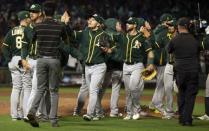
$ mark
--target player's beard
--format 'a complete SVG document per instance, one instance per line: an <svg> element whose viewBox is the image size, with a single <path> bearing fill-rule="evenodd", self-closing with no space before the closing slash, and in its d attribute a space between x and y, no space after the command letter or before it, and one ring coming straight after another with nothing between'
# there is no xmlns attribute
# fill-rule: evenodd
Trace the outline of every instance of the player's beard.
<svg viewBox="0 0 209 131"><path fill-rule="evenodd" d="M133 29L135 28L131 27L133 28L128 28L126 29L128 33L129 32L133 31Z"/></svg>

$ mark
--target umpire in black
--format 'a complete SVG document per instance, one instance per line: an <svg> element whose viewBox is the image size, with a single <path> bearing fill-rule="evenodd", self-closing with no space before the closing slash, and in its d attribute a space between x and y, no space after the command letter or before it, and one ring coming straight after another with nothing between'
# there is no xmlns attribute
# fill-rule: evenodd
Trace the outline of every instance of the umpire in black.
<svg viewBox="0 0 209 131"><path fill-rule="evenodd" d="M37 42L37 53L38 57L37 62L37 72L38 88L34 100L27 116L31 125L34 127L39 127L39 124L36 119L35 114L39 105L40 101L43 96L44 92L49 87L50 95L51 108L49 117L52 127L58 127L57 111L58 109L58 91L60 76L60 72L61 68L60 63L60 58L59 45L61 40L66 41L67 39L67 34L65 28L62 24L55 21L53 19L54 12L56 8L56 4L51 1L46 1L43 5L44 12L46 16L46 17L42 23L38 23L34 28L34 33L33 40Z"/></svg>
<svg viewBox="0 0 209 131"><path fill-rule="evenodd" d="M179 89L178 100L179 119L179 123L184 126L192 126L192 114L194 106L195 99L198 91L198 82L199 62L199 44L193 36L193 35L189 33L190 20L185 17L183 17L178 20L178 30L179 34L171 40L169 45L168 48L168 52L174 54L175 61L174 66L176 74L176 79L177 85Z"/></svg>

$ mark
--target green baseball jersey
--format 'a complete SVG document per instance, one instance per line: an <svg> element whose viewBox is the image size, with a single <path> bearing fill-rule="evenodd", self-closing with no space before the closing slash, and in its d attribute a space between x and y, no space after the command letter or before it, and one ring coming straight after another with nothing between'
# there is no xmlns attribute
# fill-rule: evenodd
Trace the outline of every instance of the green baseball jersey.
<svg viewBox="0 0 209 131"><path fill-rule="evenodd" d="M113 46L112 48L113 52L109 54L107 54L106 58L107 70L122 70L123 66L123 59L122 44L120 43L115 41L113 42ZM108 33L113 40L115 38L113 38L114 36L115 35L120 35L120 33Z"/></svg>
<svg viewBox="0 0 209 131"><path fill-rule="evenodd" d="M34 57L36 56L37 50L37 43L36 42L32 42L33 36L33 30L34 26L35 25L31 24L26 28L28 31L27 30L29 38L30 39L30 43L28 47L28 52L29 56Z"/></svg>
<svg viewBox="0 0 209 131"><path fill-rule="evenodd" d="M165 65L168 61L169 55L168 57L167 48L166 50L168 43L169 43L171 38L169 33L168 32L168 28L166 26L162 25L158 25L155 29L154 31L155 39L155 47L156 47L154 51L154 64L158 66L162 66Z"/></svg>
<svg viewBox="0 0 209 131"><path fill-rule="evenodd" d="M87 29L84 30L80 32L74 31L73 34L74 39L80 44L80 52L81 52L83 56L83 60L84 60L86 64L97 64L105 62L105 59L106 53L103 52L100 46L104 46L102 45L105 43L107 45L103 45L108 47L112 47L112 41L110 36L105 32L101 29L99 29L95 31L93 31L87 28Z"/></svg>
<svg viewBox="0 0 209 131"><path fill-rule="evenodd" d="M3 46L3 53L5 57L6 61L10 62L9 61L11 60L12 56L21 56L21 49L25 46L27 46L30 42L30 40L28 36L27 30L24 30L27 28L23 26L16 26L7 33L4 39Z"/></svg>
<svg viewBox="0 0 209 131"><path fill-rule="evenodd" d="M144 37L142 33L137 33L136 35L122 34L118 36L115 36L115 40L122 44L123 58L124 62L130 64L140 62L144 62L145 54L151 50L152 50L151 45L147 43L145 38Z"/></svg>

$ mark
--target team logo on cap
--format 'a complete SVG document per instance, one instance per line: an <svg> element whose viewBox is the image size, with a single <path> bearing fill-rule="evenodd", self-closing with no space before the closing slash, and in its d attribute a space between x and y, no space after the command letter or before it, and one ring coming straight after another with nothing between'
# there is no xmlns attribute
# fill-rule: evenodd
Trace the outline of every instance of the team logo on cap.
<svg viewBox="0 0 209 131"><path fill-rule="evenodd" d="M98 15L96 14L92 15L95 17L98 17Z"/></svg>
<svg viewBox="0 0 209 131"><path fill-rule="evenodd" d="M35 5L32 5L31 8L35 8Z"/></svg>
<svg viewBox="0 0 209 131"><path fill-rule="evenodd" d="M128 20L129 21L133 19L131 16Z"/></svg>

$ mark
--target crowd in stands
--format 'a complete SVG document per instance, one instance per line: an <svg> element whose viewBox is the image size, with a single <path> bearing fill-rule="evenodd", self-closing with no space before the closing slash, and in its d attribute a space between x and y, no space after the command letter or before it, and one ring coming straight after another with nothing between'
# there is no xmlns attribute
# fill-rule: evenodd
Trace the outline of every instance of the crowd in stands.
<svg viewBox="0 0 209 131"><path fill-rule="evenodd" d="M128 17L133 16L138 17L142 17L146 19L150 22L153 27L158 24L160 15L166 12L170 13L177 17L183 16L187 16L193 19L198 19L198 0L193 0L192 2L189 0L166 0L168 1L160 0L154 0L156 1L150 0L56 0L58 7L56 13L61 15L65 10L69 10L72 16L72 27L77 30L84 28L86 23L85 20L86 17L94 12L96 12L105 18L109 18L112 17L120 19L123 23ZM14 0L10 1L6 0L1 0L0 11L0 46L4 37L8 30L17 25L17 18L16 13L21 10L29 9L29 6L34 3L42 4L45 0ZM209 7L209 3L204 1L199 0L200 6L201 18L208 20L209 9L206 7ZM2 54L0 49L0 66L4 66Z"/></svg>

